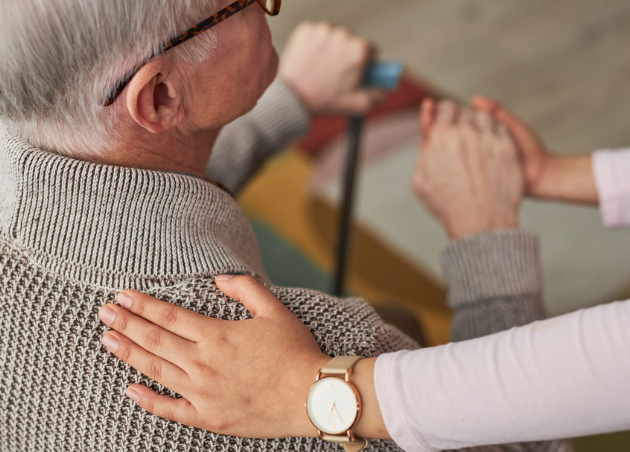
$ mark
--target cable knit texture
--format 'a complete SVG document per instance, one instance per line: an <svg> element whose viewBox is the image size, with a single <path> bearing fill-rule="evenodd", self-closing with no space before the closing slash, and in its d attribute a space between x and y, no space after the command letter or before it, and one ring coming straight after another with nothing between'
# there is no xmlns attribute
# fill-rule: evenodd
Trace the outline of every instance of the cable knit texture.
<svg viewBox="0 0 630 452"><path fill-rule="evenodd" d="M538 262L538 240L535 235L519 231L511 230L509 231L475 235L453 242L445 251L443 257L445 277L449 284L449 301L454 306L475 302L481 299L504 296L521 295L525 293L540 293L542 282Z"/></svg>
<svg viewBox="0 0 630 452"><path fill-rule="evenodd" d="M127 385L143 383L163 394L175 395L109 354L99 342L106 329L97 316L99 307L114 301L116 293L123 288L143 290L162 299L216 318L234 320L251 318L242 305L222 295L215 287L213 276L225 273L249 273L265 278L256 242L248 221L233 199L214 185L182 175L103 166L77 161L35 149L2 132L0 136L0 355L0 451L75 452L194 451L336 451L340 446L309 438L258 440L227 437L177 424L146 413L124 395ZM269 287L309 327L326 354L372 356L417 345L396 329L383 323L368 304L358 299L339 300L315 291ZM399 451L392 441L375 441L371 450Z"/></svg>
<svg viewBox="0 0 630 452"><path fill-rule="evenodd" d="M538 238L533 234L514 230L471 236L452 243L444 252L442 257L443 269L448 284L449 304L456 312L453 331L453 341L459 341L492 334L514 327L531 323L546 318L542 297L542 280L539 267L539 251Z"/></svg>

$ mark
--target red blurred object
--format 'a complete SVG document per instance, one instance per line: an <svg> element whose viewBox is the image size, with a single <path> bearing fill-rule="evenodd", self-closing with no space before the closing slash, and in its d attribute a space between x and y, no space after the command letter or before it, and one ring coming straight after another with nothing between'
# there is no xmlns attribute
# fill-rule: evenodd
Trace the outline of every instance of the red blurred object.
<svg viewBox="0 0 630 452"><path fill-rule="evenodd" d="M368 120L374 118L386 115L386 114L415 107L419 108L423 99L427 97L438 97L436 93L429 88L423 86L421 82L409 75L405 74L397 91L389 93L384 103L376 109L368 116ZM311 130L308 136L299 142L297 148L310 155L315 155L328 143L333 139L343 134L347 134L348 124L348 118L337 116L316 116L313 120Z"/></svg>

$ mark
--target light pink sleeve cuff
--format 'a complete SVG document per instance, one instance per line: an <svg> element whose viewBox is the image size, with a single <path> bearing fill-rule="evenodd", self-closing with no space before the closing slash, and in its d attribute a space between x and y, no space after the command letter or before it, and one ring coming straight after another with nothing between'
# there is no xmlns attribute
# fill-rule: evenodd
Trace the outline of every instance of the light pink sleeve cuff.
<svg viewBox="0 0 630 452"><path fill-rule="evenodd" d="M409 394L405 397L398 372L400 372L399 359L412 351L403 351L380 355L376 362L374 374L375 389L380 409L387 429L391 437L401 449L407 452L437 452L437 449L429 448L417 434L417 430L412 427L409 422L414 418L414 413L406 413L406 399L412 395Z"/></svg>
<svg viewBox="0 0 630 452"><path fill-rule="evenodd" d="M601 150L593 153L593 169L599 198L602 221L606 227L615 228L630 226L630 149L623 149L619 150Z"/></svg>

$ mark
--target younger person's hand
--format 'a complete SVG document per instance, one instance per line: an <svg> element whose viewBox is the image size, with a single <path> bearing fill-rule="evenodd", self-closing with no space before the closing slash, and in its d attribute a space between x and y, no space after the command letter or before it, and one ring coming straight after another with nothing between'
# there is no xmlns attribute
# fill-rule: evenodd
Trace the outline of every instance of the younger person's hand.
<svg viewBox="0 0 630 452"><path fill-rule="evenodd" d="M375 48L369 41L355 35L345 28L325 23L316 23L306 22L299 25L289 39L282 55L279 72L282 79L294 89L312 113L348 114L363 115L384 100L383 90L367 89L362 87L363 77L367 66L374 57Z"/></svg>
<svg viewBox="0 0 630 452"><path fill-rule="evenodd" d="M252 276L217 277L216 284L226 295L241 302L255 316L251 320L225 321L212 318L169 304L139 292L125 291L118 296L118 305L105 305L99 312L101 319L113 329L103 337L103 344L114 354L150 378L180 394L184 398L176 399L160 395L141 385L132 385L126 394L149 412L180 423L226 435L259 438L272 438L298 436L316 436L317 432L308 419L304 405L307 394L319 370L331 360L322 353L310 331L264 286Z"/></svg>
<svg viewBox="0 0 630 452"><path fill-rule="evenodd" d="M536 198L550 200L557 200L590 204L598 204L598 194L593 171L591 154L565 156L550 153L545 145L533 130L522 120L494 100L481 96L475 96L472 101L473 107L478 111L487 112L506 127L515 141L521 158L525 177L526 194Z"/></svg>
<svg viewBox="0 0 630 452"><path fill-rule="evenodd" d="M469 235L497 230L518 227L518 213L523 194L524 182L516 147L505 127L486 112L475 112L466 107L460 107L449 101L442 101L435 107L432 101L426 101L421 114L422 128L426 137L413 179L413 188L415 193L433 215L442 223L451 239L455 240Z"/></svg>
<svg viewBox="0 0 630 452"><path fill-rule="evenodd" d="M525 177L525 186L527 194L534 196L540 196L541 188L544 184L544 176L551 160L552 156L542 141L531 128L520 119L506 109L497 102L489 98L481 96L477 96L472 99L472 106L478 111L486 112L490 114L504 125L511 134L517 145L522 160Z"/></svg>

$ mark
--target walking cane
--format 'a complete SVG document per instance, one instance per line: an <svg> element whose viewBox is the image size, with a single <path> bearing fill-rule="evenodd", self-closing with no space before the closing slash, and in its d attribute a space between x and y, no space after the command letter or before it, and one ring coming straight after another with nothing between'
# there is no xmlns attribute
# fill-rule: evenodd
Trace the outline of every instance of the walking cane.
<svg viewBox="0 0 630 452"><path fill-rule="evenodd" d="M361 138L365 121L365 117L350 117L349 121L348 134L348 145L345 162L342 197L341 214L339 222L337 250L337 265L333 290L333 294L339 297L343 296L344 292L348 258L351 238L350 234L351 230L354 204L354 193L356 182L357 167L360 154ZM364 79L364 86L392 91L398 88L404 68L403 64L392 62L372 63L367 69Z"/></svg>

